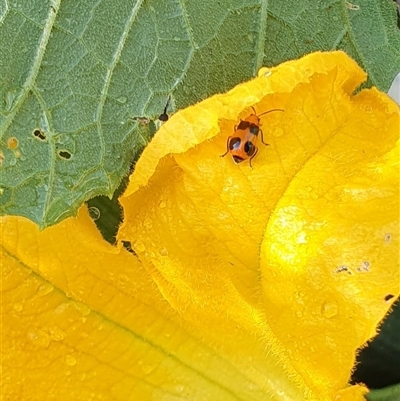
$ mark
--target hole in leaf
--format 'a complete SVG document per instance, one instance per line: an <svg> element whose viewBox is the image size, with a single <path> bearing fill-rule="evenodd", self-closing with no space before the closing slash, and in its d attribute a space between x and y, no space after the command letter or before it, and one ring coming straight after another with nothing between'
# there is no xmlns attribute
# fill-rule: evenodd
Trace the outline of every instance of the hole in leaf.
<svg viewBox="0 0 400 401"><path fill-rule="evenodd" d="M71 153L65 150L61 150L57 152L59 153L57 154L61 157L60 158L67 160L69 160L71 157L72 156Z"/></svg>
<svg viewBox="0 0 400 401"><path fill-rule="evenodd" d="M35 129L32 133L32 134L35 138L39 140L44 141L48 138L47 137L44 131L40 129Z"/></svg>

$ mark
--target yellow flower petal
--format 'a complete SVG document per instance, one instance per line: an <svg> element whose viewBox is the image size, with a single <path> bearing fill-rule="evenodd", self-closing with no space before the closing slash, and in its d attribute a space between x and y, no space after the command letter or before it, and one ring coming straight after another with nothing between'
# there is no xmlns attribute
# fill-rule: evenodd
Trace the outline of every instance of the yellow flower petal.
<svg viewBox="0 0 400 401"><path fill-rule="evenodd" d="M398 146L399 122L398 113L386 96L372 88L332 108L332 114L341 114L341 109L349 107L347 119L305 164L292 180L277 203L269 219L261 250L261 267L268 324L288 351L302 355L293 362L297 370L304 372L303 377L310 376L308 380L328 383L334 383L337 387L348 380L356 349L376 334L376 325L388 310L387 295L399 295L399 150ZM324 85L322 76L313 81L318 85Z"/></svg>
<svg viewBox="0 0 400 401"><path fill-rule="evenodd" d="M393 257L398 251L397 225L398 221L398 165L394 148L398 138L399 108L386 96L373 89L352 95L357 86L365 79L365 73L343 52L313 54L271 69L262 69L258 78L237 87L225 94L215 96L176 114L160 129L139 160L121 202L124 207L125 218L118 239L129 241L167 300L200 335L234 363L250 354L255 367L265 375L268 370L275 378L268 381L262 376L267 394L298 388L298 399L331 399L348 381L356 349L375 333L375 326L391 306L382 299L387 292L398 296L398 259ZM229 156L219 158L226 150L226 142L240 120L252 113L253 106L258 114L277 108L285 110L260 117L264 138L271 146L260 144L252 169L246 161L236 166ZM293 384L279 379L282 366ZM346 264L352 274L340 273L341 264ZM372 292L368 289L384 282L385 286ZM261 352L258 343L268 352Z"/></svg>
<svg viewBox="0 0 400 401"><path fill-rule="evenodd" d="M216 352L196 332L183 325L182 319L170 307L135 257L124 250L118 250L102 240L86 210L81 210L77 219L70 218L55 226L40 232L32 222L20 217L4 217L0 219L2 238L2 395L9 400L66 400L83 401L97 399L126 401L131 400L199 399L210 400L264 400L265 389L259 385L264 375L252 368L252 363L241 349L237 356L239 362L235 365ZM244 365L249 366L249 372L240 371Z"/></svg>

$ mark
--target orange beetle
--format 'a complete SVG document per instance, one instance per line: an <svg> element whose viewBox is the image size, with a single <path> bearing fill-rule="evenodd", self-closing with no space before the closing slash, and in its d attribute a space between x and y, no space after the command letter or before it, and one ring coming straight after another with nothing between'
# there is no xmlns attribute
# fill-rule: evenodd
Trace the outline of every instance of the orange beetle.
<svg viewBox="0 0 400 401"><path fill-rule="evenodd" d="M249 159L250 168L251 166L252 168L251 161L258 152L257 141L259 132L261 135L261 140L266 146L270 145L264 142L263 133L260 127L260 117L265 114L276 111L285 111L281 109L272 109L257 116L255 109L252 107L254 114L250 114L246 119L240 121L239 125L235 126L235 131L233 136L229 136L227 140L227 151L220 157L223 157L230 153L235 163L238 164L247 159Z"/></svg>

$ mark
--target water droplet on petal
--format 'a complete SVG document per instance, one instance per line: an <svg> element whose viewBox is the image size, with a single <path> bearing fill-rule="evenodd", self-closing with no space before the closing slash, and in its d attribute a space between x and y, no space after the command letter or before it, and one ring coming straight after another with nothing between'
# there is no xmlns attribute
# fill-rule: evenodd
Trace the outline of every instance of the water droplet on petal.
<svg viewBox="0 0 400 401"><path fill-rule="evenodd" d="M162 248L159 250L159 254L162 256L167 256L168 254L168 250L166 248Z"/></svg>
<svg viewBox="0 0 400 401"><path fill-rule="evenodd" d="M282 128L278 127L274 128L273 132L273 136L277 138L282 136L284 134L284 130Z"/></svg>
<svg viewBox="0 0 400 401"><path fill-rule="evenodd" d="M43 296L48 294L54 290L54 286L50 284L46 283L44 283L39 286L37 290L37 295L39 296Z"/></svg>
<svg viewBox="0 0 400 401"><path fill-rule="evenodd" d="M269 77L272 73L272 71L267 67L262 67L258 72L258 77Z"/></svg>
<svg viewBox="0 0 400 401"><path fill-rule="evenodd" d="M66 309L68 307L68 303L64 303L60 304L55 310L54 313L57 314L62 314Z"/></svg>
<svg viewBox="0 0 400 401"><path fill-rule="evenodd" d="M74 366L76 363L77 362L75 357L71 355L66 355L65 358L65 362L67 366Z"/></svg>
<svg viewBox="0 0 400 401"><path fill-rule="evenodd" d="M76 309L80 312L82 316L86 316L90 314L91 310L91 308L86 305L79 302L74 302L74 305Z"/></svg>
<svg viewBox="0 0 400 401"><path fill-rule="evenodd" d="M19 303L15 303L13 306L13 309L17 312L21 312L23 309L23 304Z"/></svg>
<svg viewBox="0 0 400 401"><path fill-rule="evenodd" d="M175 393L180 394L184 392L185 387L182 385L176 385L175 388Z"/></svg>
<svg viewBox="0 0 400 401"><path fill-rule="evenodd" d="M145 374L149 374L154 370L154 366L153 368L152 366L148 364L145 364L141 366L142 370Z"/></svg>
<svg viewBox="0 0 400 401"><path fill-rule="evenodd" d="M143 252L147 249L146 248L144 244L141 240L137 240L134 245L134 250L138 252Z"/></svg>
<svg viewBox="0 0 400 401"><path fill-rule="evenodd" d="M57 326L55 325L53 325L48 327L48 330L53 341L61 341L65 338L66 334L64 331Z"/></svg>
<svg viewBox="0 0 400 401"><path fill-rule="evenodd" d="M150 230L151 228L152 230L153 225L152 220L149 218L145 218L144 222L143 223L146 228Z"/></svg>
<svg viewBox="0 0 400 401"><path fill-rule="evenodd" d="M321 314L325 317L329 319L337 315L338 311L338 305L336 301L326 301L322 304L321 309Z"/></svg>

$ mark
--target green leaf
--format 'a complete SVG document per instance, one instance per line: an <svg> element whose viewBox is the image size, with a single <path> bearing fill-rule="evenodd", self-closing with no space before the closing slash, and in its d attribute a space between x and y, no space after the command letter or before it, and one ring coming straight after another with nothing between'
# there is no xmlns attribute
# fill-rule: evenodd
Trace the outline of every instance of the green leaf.
<svg viewBox="0 0 400 401"><path fill-rule="evenodd" d="M370 388L381 388L390 386L400 382L399 360L400 360L400 340L399 336L400 330L400 299L393 304L391 312L387 316L379 328L379 333L366 347L361 349L358 354L355 369L352 376L352 383L364 383ZM388 294L386 299L390 300L393 295Z"/></svg>
<svg viewBox="0 0 400 401"><path fill-rule="evenodd" d="M371 392L366 395L367 400L370 401L398 401L400 398L400 384L399 384L392 386L381 389L376 390L372 390Z"/></svg>
<svg viewBox="0 0 400 401"><path fill-rule="evenodd" d="M368 73L368 86L376 86L381 90L387 92L395 76L400 70L400 34L397 24L396 2L384 0L362 0L348 1L344 0L324 1L303 0L298 2L288 1L273 1L269 2L267 25L271 35L266 43L264 64L268 66L274 65L279 60L297 58L300 54L304 54L319 50L327 50L340 49L345 51L356 60L361 67Z"/></svg>
<svg viewBox="0 0 400 401"><path fill-rule="evenodd" d="M24 215L43 228L76 213L82 202L100 194L111 197L134 158L154 133L154 124L171 97L168 112L185 107L217 92L222 92L255 75L261 66L276 64L315 50L345 49L369 72L371 83L386 91L399 67L400 36L396 26L396 8L390 1L363 0L356 11L345 1L288 1L234 0L226 1L204 0L180 1L136 0L90 0L83 2L69 2L37 0L10 3L0 0L0 168L0 214Z"/></svg>

